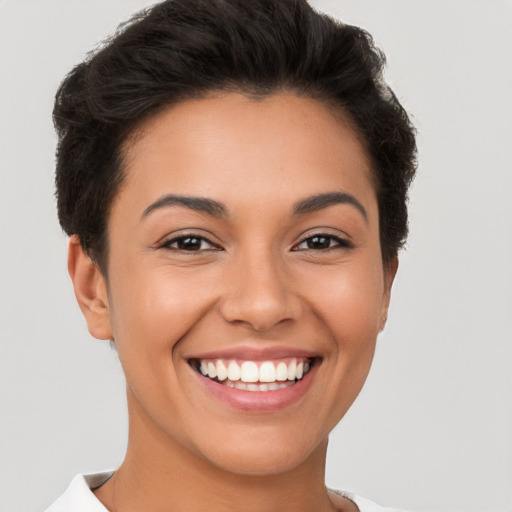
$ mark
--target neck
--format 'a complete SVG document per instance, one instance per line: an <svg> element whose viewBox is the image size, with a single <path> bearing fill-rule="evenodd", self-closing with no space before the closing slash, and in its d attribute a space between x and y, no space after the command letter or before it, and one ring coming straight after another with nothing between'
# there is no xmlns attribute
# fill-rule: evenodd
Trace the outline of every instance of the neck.
<svg viewBox="0 0 512 512"><path fill-rule="evenodd" d="M327 438L299 465L287 471L275 474L251 475L234 473L214 465L178 442L137 411L130 408L130 431L127 452L124 462L112 478L94 493L110 512L128 512L144 510L155 512L195 511L214 510L218 512L241 510L248 512L319 511L334 511L324 483L324 476L327 442Z"/></svg>

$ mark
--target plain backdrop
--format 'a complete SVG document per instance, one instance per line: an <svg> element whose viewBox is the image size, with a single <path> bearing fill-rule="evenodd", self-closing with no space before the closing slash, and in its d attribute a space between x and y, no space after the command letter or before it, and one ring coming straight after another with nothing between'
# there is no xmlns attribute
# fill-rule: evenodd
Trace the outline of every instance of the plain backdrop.
<svg viewBox="0 0 512 512"><path fill-rule="evenodd" d="M329 486L349 489L389 506L424 512L512 511L512 200L511 138L512 101L511 1L503 0L318 0L313 4L347 22L367 28L388 56L387 78L419 127L419 172L411 196L411 237L401 261L387 327L379 342L372 372L361 396L331 436L327 473ZM76 305L66 270L66 239L57 224L53 188L55 138L51 121L52 99L63 76L124 19L150 2L139 0L0 0L1 328L1 468L0 511L27 512L42 510L61 492L76 473L115 467L122 461L127 435L123 376L115 353L104 343L91 339Z"/></svg>

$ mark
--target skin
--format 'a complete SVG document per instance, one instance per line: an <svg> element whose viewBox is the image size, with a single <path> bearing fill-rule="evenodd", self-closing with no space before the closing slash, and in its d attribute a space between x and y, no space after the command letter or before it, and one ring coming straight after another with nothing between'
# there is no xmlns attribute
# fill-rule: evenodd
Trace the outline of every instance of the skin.
<svg viewBox="0 0 512 512"><path fill-rule="evenodd" d="M396 258L386 267L382 266L377 202L368 157L353 127L343 113L312 99L281 93L257 101L235 93L215 93L206 98L181 102L145 122L125 145L126 179L113 204L109 221L108 280L83 251L76 236L70 242L69 268L78 301L93 337L115 340L126 378L129 413L129 440L126 458L114 477L94 492L110 511L256 511L357 510L353 502L328 495L323 481L328 434L350 407L364 383L372 361L377 335L387 316L391 286L397 266ZM236 347L265 348L277 346L318 353L320 362L306 394L297 402L278 411L255 414L222 404L199 386L187 359L193 354ZM224 204L228 214L217 217L179 204L157 207L145 215L145 210L166 194L208 198ZM296 203L313 195L342 191L357 200L366 214L353 204L332 204L307 213L293 214ZM184 233L208 239L193 250L171 241ZM311 245L311 237L322 233L324 246Z"/></svg>

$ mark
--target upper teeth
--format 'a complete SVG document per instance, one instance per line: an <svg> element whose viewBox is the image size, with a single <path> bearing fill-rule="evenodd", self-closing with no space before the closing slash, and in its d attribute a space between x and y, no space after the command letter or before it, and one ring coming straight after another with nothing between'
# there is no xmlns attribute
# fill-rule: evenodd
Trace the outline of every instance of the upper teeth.
<svg viewBox="0 0 512 512"><path fill-rule="evenodd" d="M254 383L259 382L266 383L270 383L278 381L293 381L297 379L301 379L310 369L310 365L309 361L302 358L294 358L286 360L256 362L254 361L245 361L240 364L235 360L228 361L220 359L214 360L199 360L199 369L202 374L213 379L216 378L220 381L228 380L231 381L241 381L247 383Z"/></svg>

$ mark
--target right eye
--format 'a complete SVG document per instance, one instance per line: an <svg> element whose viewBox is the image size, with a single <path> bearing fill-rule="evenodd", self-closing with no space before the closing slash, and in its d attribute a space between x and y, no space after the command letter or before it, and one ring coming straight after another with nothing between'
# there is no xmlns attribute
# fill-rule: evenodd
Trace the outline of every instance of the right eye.
<svg viewBox="0 0 512 512"><path fill-rule="evenodd" d="M205 237L191 234L187 234L167 240L161 246L162 248L187 252L198 252L212 250L221 250L219 246L216 245Z"/></svg>

